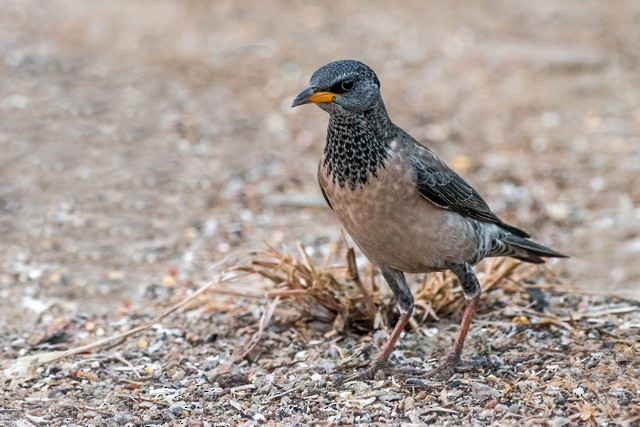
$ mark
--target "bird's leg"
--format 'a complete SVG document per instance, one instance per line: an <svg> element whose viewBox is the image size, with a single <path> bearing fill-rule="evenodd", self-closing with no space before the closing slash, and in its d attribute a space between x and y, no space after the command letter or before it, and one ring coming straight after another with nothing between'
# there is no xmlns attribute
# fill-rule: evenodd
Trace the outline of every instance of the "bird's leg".
<svg viewBox="0 0 640 427"><path fill-rule="evenodd" d="M384 265L380 264L378 266L383 276L393 292L398 304L399 310L401 315L381 351L377 356L374 364L383 364L392 352L396 342L412 315L414 306L414 300L412 294L404 276L403 272Z"/></svg>
<svg viewBox="0 0 640 427"><path fill-rule="evenodd" d="M452 349L443 365L438 369L433 371L435 375L441 378L448 377L456 368L459 362L463 347L481 292L480 285L471 265L466 262L461 263L452 263L447 265L457 276L461 285L466 301L466 305L458 332Z"/></svg>
<svg viewBox="0 0 640 427"><path fill-rule="evenodd" d="M393 292L398 304L401 315L382 349L378 354L370 367L364 371L356 375L346 378L338 379L338 383L356 379L373 379L376 372L384 368L385 364L395 345L401 333L412 316L414 305L414 300L410 289L402 272L382 264L378 264L379 269Z"/></svg>

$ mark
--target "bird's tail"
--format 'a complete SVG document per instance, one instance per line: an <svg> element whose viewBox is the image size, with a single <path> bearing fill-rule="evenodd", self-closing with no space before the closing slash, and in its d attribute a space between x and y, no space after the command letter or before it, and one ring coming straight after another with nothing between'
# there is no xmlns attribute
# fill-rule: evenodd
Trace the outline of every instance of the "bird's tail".
<svg viewBox="0 0 640 427"><path fill-rule="evenodd" d="M496 249L498 249L495 253L493 250L490 256L508 256L528 262L533 263L540 264L545 262L542 257L561 258L568 258L568 256L549 248L522 237L513 234L509 234L500 238Z"/></svg>

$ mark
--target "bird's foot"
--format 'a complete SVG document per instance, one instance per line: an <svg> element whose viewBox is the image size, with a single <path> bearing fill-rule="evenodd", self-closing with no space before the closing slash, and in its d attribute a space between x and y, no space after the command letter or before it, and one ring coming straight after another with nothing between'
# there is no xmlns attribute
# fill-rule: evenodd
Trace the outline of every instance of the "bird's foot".
<svg viewBox="0 0 640 427"><path fill-rule="evenodd" d="M459 364L454 364L448 361L426 372L424 375L425 378L435 381L443 382L450 378L457 370Z"/></svg>
<svg viewBox="0 0 640 427"><path fill-rule="evenodd" d="M347 382L354 381L361 381L372 380L376 378L376 374L380 372L384 373L389 371L391 368L386 361L380 361L376 360L367 368L351 374L338 373L336 378L332 381L336 385L341 385Z"/></svg>
<svg viewBox="0 0 640 427"><path fill-rule="evenodd" d="M478 362L474 361L458 361L454 362L447 358L447 361L426 372L420 377L411 377L406 379L407 385L418 386L426 386L433 385L447 381L456 373L461 373L470 372L476 369Z"/></svg>
<svg viewBox="0 0 640 427"><path fill-rule="evenodd" d="M351 381L367 381L383 379L387 376L396 375L402 378L414 377L422 374L418 369L406 368L401 369L393 368L386 362L375 361L372 365L367 368L351 374L337 373L335 379L333 380L333 384L338 386Z"/></svg>
<svg viewBox="0 0 640 427"><path fill-rule="evenodd" d="M407 377L416 376L421 373L415 369L408 368L402 369L397 369L392 367L385 361L374 361L371 366L358 372L352 374L336 373L337 375L333 381L334 385L340 385L352 381L363 381L383 379L387 376L398 376L406 378Z"/></svg>
<svg viewBox="0 0 640 427"><path fill-rule="evenodd" d="M405 380L406 384L412 386L428 386L443 383L449 379L457 372L467 372L473 370L473 364L456 361L455 363L447 358L447 361L424 373L418 377L410 377Z"/></svg>
<svg viewBox="0 0 640 427"><path fill-rule="evenodd" d="M411 376L406 378L404 382L407 386L418 387L427 387L440 385L452 377L456 370L457 369L445 363L418 376Z"/></svg>

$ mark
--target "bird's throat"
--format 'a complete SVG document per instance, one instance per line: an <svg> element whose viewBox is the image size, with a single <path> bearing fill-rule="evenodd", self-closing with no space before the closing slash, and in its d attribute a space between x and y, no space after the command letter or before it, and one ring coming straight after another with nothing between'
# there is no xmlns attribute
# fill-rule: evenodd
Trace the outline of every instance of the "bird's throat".
<svg viewBox="0 0 640 427"><path fill-rule="evenodd" d="M384 167L389 147L389 138L381 129L378 123L373 124L366 116L332 116L329 121L326 145L324 151L324 164L334 183L338 183L342 187L349 187L352 191L367 183L372 177L376 177L379 169Z"/></svg>

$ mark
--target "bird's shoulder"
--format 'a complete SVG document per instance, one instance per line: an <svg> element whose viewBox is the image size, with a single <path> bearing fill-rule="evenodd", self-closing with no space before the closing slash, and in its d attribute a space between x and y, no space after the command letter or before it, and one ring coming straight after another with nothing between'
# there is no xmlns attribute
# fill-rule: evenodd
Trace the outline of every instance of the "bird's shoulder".
<svg viewBox="0 0 640 427"><path fill-rule="evenodd" d="M498 216L492 211L486 202L477 191L433 152L428 148L418 142L405 132L400 129L397 138L399 148L403 153L402 157L406 159L406 165L411 171L415 186L421 195L433 204L441 208L454 211L466 217L481 221L498 225L522 237L529 236L525 232L502 222Z"/></svg>

